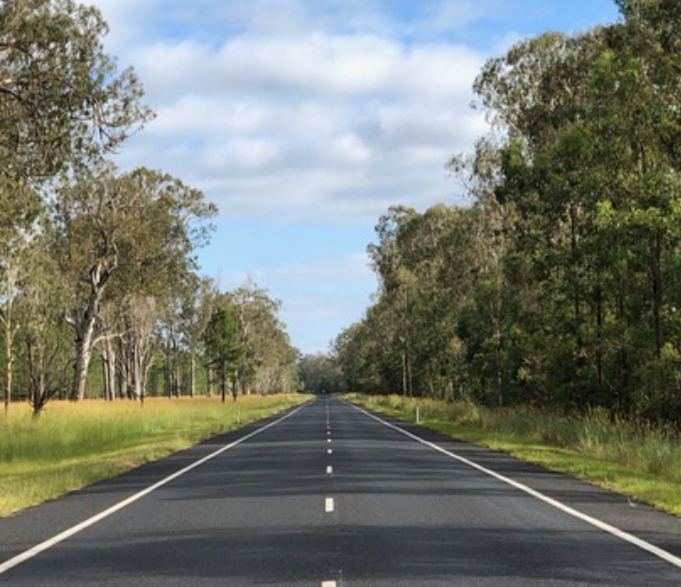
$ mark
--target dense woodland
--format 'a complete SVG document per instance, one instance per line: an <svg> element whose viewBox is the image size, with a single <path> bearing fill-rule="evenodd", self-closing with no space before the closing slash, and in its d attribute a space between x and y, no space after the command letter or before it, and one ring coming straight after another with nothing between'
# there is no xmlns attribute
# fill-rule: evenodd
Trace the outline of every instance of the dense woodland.
<svg viewBox="0 0 681 587"><path fill-rule="evenodd" d="M406 395L470 400L503 406L523 404L560 409L604 409L613 414L681 422L681 34L681 4L676 0L616 0L622 16L617 23L570 36L553 32L518 43L505 55L488 61L476 80L477 107L485 109L493 130L478 141L474 154L454 157L449 167L467 191L469 207L436 206L422 213L403 207L392 208L377 224L378 241L368 250L381 287L365 318L340 334L334 349L349 388L370 393L400 392Z"/></svg>
<svg viewBox="0 0 681 587"><path fill-rule="evenodd" d="M104 52L102 40L108 29L98 10L70 0L2 0L0 6L0 364L5 410L14 401L29 401L37 414L53 396L78 400L91 397L144 399L145 395L211 393L232 394L297 390L296 355L277 317L278 303L252 283L232 292L219 292L216 283L199 276L194 252L208 241L216 210L199 191L162 172L143 168L123 172L111 162L111 154L125 148L125 141L153 118L153 111L143 103L143 88L133 69L118 70L115 60Z"/></svg>

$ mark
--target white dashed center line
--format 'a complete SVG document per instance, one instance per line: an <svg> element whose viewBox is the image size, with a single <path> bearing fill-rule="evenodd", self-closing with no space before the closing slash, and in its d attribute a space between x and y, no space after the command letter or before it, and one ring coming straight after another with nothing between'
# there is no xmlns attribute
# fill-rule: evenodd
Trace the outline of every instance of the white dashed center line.
<svg viewBox="0 0 681 587"><path fill-rule="evenodd" d="M329 497L325 499L325 511L326 513L330 513L334 512L335 506L334 502L334 498Z"/></svg>
<svg viewBox="0 0 681 587"><path fill-rule="evenodd" d="M324 581L321 583L321 587L337 587L336 581Z"/></svg>
<svg viewBox="0 0 681 587"><path fill-rule="evenodd" d="M332 449L328 449L327 452L329 455L333 454L333 450Z"/></svg>
<svg viewBox="0 0 681 587"><path fill-rule="evenodd" d="M333 467L331 466L327 466L326 469L326 474L332 474L333 472Z"/></svg>

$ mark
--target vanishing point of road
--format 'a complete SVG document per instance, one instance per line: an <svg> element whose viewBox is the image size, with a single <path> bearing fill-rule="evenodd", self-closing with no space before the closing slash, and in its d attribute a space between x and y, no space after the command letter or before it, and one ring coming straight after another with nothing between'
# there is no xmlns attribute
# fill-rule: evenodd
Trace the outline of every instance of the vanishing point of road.
<svg viewBox="0 0 681 587"><path fill-rule="evenodd" d="M251 426L0 521L0 584L15 587L190 587L219 586L362 587L435 586L496 587L673 587L681 586L681 521L587 484L405 423L382 419L333 397L322 397L283 415Z"/></svg>

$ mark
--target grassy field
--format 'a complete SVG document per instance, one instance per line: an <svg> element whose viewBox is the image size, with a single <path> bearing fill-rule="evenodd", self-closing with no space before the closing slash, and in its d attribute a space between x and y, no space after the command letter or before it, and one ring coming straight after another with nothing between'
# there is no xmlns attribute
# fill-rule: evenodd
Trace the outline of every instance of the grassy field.
<svg viewBox="0 0 681 587"><path fill-rule="evenodd" d="M419 424L458 438L510 454L518 458L539 464L556 471L564 472L625 495L681 517L681 437L677 431L610 419L605 413L595 412L584 416L570 417L525 408L509 409L486 409L467 403L448 404L430 400L412 400L394 396L381 396L375 397L348 395L349 400L408 421L416 421L418 411Z"/></svg>
<svg viewBox="0 0 681 587"><path fill-rule="evenodd" d="M79 403L53 402L39 418L34 418L26 405L12 405L8 414L0 414L0 517L111 476L188 447L204 439L233 430L243 425L269 416L308 399L301 395L241 397L238 402L222 404L217 398L175 399L159 398L147 399L144 405L121 401L112 403L96 400Z"/></svg>

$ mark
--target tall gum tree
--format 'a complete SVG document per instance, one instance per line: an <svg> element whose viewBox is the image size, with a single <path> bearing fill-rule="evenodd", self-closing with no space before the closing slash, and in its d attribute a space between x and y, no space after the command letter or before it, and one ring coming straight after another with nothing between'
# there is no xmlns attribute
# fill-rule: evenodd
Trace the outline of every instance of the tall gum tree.
<svg viewBox="0 0 681 587"><path fill-rule="evenodd" d="M118 174L112 166L107 165L71 183L64 184L57 194L53 220L58 228L55 249L63 271L73 278L73 303L66 316L75 334L75 368L71 398L82 401L86 394L88 370L94 347L97 342L99 314L102 302L116 275L119 279L112 287L130 287L130 295L147 280L157 276L169 276L186 270L193 265L192 251L206 240L211 226L207 222L216 212L215 207L204 202L202 193L184 185L181 181L161 173L141 168L125 174ZM121 300L126 298L118 291Z"/></svg>
<svg viewBox="0 0 681 587"><path fill-rule="evenodd" d="M4 0L0 5L0 272L6 362L4 371L5 405L10 406L13 354L12 343L16 326L13 322L12 308L16 286L27 274L21 260L26 256L13 254L28 246L45 196L45 186L57 173L70 169L86 167L90 162L113 150L152 117L152 111L141 103L142 89L133 70L118 71L114 60L103 51L102 39L109 29L98 10L70 0Z"/></svg>

